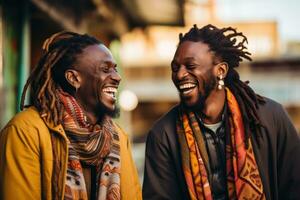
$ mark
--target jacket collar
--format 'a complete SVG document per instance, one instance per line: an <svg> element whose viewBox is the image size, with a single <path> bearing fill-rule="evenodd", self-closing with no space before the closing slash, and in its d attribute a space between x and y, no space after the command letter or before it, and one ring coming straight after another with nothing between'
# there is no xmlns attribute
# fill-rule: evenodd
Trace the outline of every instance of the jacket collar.
<svg viewBox="0 0 300 200"><path fill-rule="evenodd" d="M40 117L44 122L49 129L55 133L59 134L60 135L64 138L66 139L66 135L63 127L62 124L59 124L55 126L53 121L48 121L46 118L47 115L43 115L43 117L39 112L36 107L32 106L30 106L29 109L32 109L38 113Z"/></svg>

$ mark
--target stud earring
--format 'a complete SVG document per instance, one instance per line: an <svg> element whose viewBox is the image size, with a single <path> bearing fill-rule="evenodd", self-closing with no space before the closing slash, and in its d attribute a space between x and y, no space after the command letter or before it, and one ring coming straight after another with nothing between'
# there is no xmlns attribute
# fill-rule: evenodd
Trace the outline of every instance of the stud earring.
<svg viewBox="0 0 300 200"><path fill-rule="evenodd" d="M224 86L224 82L222 74L221 74L219 78L218 85L218 89L221 90L222 90L222 89Z"/></svg>

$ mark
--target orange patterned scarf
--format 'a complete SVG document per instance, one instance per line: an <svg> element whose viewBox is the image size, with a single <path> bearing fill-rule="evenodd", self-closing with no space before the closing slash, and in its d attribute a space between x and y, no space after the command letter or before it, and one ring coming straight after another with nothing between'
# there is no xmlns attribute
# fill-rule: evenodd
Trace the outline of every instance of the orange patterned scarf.
<svg viewBox="0 0 300 200"><path fill-rule="evenodd" d="M227 186L229 199L243 199L264 200L265 196L261 179L255 158L250 138L248 138L248 148L246 148L245 141L244 126L240 110L237 102L235 98L228 88L226 88L227 100L229 111L230 137L227 137L226 146L226 164ZM209 160L204 140L197 120L194 113L181 110L179 119L177 122L177 130L181 151L183 169L190 197L193 200L209 200L213 199L208 177L210 167L209 166Z"/></svg>
<svg viewBox="0 0 300 200"><path fill-rule="evenodd" d="M92 125L85 120L86 116L74 97L58 89L58 96L65 109L63 120L63 126L67 136L68 140L67 142L69 151L68 156L68 166L66 178L65 191L64 199L73 200L88 200L85 180L83 174L82 164L89 166L94 166L96 169L96 196L98 200L117 200L121 199L120 192L120 169L121 165L120 152L119 136L112 121L109 117L106 117L101 124Z"/></svg>

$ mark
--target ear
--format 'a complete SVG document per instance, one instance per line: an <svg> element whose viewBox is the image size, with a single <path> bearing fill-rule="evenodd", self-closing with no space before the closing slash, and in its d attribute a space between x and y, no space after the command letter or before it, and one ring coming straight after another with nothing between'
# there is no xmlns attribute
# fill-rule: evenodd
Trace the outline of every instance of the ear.
<svg viewBox="0 0 300 200"><path fill-rule="evenodd" d="M68 83L73 86L76 90L79 88L80 88L82 80L79 73L77 73L79 72L73 69L69 69L65 71L65 77Z"/></svg>
<svg viewBox="0 0 300 200"><path fill-rule="evenodd" d="M215 69L215 75L218 77L223 76L221 77L225 78L228 72L228 70L229 68L227 63L226 62L222 62L218 64L217 65Z"/></svg>

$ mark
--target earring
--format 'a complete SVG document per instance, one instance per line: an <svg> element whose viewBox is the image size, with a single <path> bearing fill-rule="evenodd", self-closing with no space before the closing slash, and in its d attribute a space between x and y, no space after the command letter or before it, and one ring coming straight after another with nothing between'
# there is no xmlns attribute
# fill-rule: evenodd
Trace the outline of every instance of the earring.
<svg viewBox="0 0 300 200"><path fill-rule="evenodd" d="M78 87L77 86L73 87L75 88L75 95L77 93L78 89Z"/></svg>
<svg viewBox="0 0 300 200"><path fill-rule="evenodd" d="M218 89L221 90L222 90L223 86L224 86L224 82L222 74L221 74L219 78L218 85Z"/></svg>

